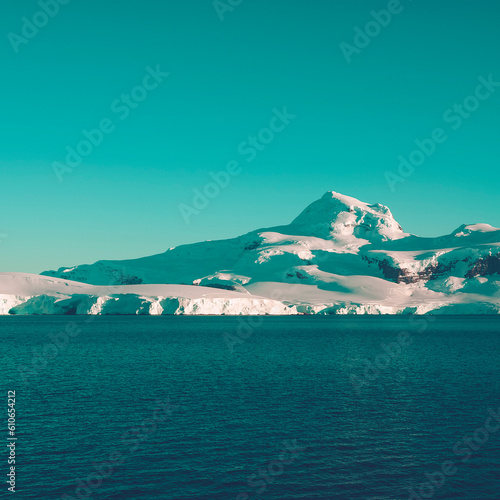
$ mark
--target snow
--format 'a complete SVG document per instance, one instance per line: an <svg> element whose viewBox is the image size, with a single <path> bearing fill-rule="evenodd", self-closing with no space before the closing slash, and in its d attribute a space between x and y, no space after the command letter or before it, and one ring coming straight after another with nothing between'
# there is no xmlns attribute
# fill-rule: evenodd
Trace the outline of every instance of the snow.
<svg viewBox="0 0 500 500"><path fill-rule="evenodd" d="M476 232L484 233L491 232L500 231L500 229L494 227L488 224L480 223L479 224L465 225L461 226L454 232L455 236L460 237L467 236Z"/></svg>
<svg viewBox="0 0 500 500"><path fill-rule="evenodd" d="M52 279L42 276L19 273L0 273L0 314L177 314L231 314L235 315L242 314L252 315L267 314L296 314L295 309L275 300L263 297L208 287L181 285L136 285L103 287L77 283L61 279Z"/></svg>
<svg viewBox="0 0 500 500"><path fill-rule="evenodd" d="M104 261L46 272L39 276L19 273L0 273L0 314L300 314L427 314L445 310L453 313L463 311L499 313L500 307L500 230L486 224L463 225L450 234L436 238L422 238L404 232L387 207L378 203L370 204L333 192L329 192L310 205L288 225L260 229L235 238L173 247L161 254L123 261Z"/></svg>
<svg viewBox="0 0 500 500"><path fill-rule="evenodd" d="M377 204L370 205L350 197L334 192L327 192L323 197L310 205L292 222L291 226L314 235L325 238L338 239L346 244L353 243L359 238L369 241L383 241L399 239L408 236L394 219L389 209L383 205Z"/></svg>

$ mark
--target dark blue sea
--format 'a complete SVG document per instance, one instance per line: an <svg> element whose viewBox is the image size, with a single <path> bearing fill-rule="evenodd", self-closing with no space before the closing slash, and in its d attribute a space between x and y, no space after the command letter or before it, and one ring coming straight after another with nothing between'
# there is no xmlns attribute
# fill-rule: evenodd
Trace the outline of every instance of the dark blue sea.
<svg viewBox="0 0 500 500"><path fill-rule="evenodd" d="M443 499L500 500L500 317L276 317L0 317L2 412L1 498L48 500L52 499L153 500L258 500L320 499L359 500ZM9 456L15 460L15 494L8 491ZM8 411L15 409L15 433L9 436ZM8 391L15 391L15 405L9 405Z"/></svg>

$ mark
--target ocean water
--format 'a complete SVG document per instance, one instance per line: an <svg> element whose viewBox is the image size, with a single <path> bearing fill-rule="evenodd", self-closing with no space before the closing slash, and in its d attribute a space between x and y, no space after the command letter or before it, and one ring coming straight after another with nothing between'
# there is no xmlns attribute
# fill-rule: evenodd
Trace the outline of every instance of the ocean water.
<svg viewBox="0 0 500 500"><path fill-rule="evenodd" d="M243 500L334 499L395 500L417 498L500 500L500 318L488 317L303 317L0 317L0 341L2 346L3 442L7 443L7 390L15 390L16 428L16 499L66 499ZM6 478L8 448L4 447L0 470ZM9 484L2 481L0 497L7 497Z"/></svg>

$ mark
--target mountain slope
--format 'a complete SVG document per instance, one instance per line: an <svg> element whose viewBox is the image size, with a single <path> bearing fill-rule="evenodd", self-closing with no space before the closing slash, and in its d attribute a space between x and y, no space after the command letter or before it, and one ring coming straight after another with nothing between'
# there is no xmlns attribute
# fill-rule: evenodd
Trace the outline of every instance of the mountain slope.
<svg viewBox="0 0 500 500"><path fill-rule="evenodd" d="M136 285L189 285L195 296L203 290L217 288L229 298L232 294L257 300L272 299L289 308L289 312L325 313L356 312L365 313L490 312L498 313L500 306L500 230L486 224L463 225L448 235L437 238L421 238L404 232L387 207L379 204L370 204L333 192L328 192L320 199L312 203L288 225L256 230L236 238L180 246L150 257L119 261L100 261L94 264L43 272L42 276L101 287L121 287L119 293L134 293ZM67 281L60 281L57 286L67 287ZM92 289L92 294L99 295L102 291ZM168 294L178 295L178 291L171 289Z"/></svg>

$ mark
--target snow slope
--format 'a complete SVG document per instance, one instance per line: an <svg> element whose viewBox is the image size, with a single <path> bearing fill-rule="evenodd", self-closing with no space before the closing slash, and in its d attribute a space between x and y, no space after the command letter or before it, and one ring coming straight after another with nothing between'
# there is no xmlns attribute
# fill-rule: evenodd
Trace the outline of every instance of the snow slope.
<svg viewBox="0 0 500 500"><path fill-rule="evenodd" d="M234 314L276 314L280 315L297 313L295 308L286 306L280 302L266 298L208 287L179 285L150 285L96 286L42 276L18 273L0 273L0 314L148 314L152 315L173 314L211 315Z"/></svg>
<svg viewBox="0 0 500 500"><path fill-rule="evenodd" d="M387 207L379 204L368 204L332 191L310 205L288 225L257 230L236 238L180 246L154 256L124 261L105 261L45 272L38 276L9 273L0 274L0 314L68 313L97 314L201 314L392 313L499 313L500 306L500 230L487 224L462 225L450 234L436 238L421 238L404 232Z"/></svg>

